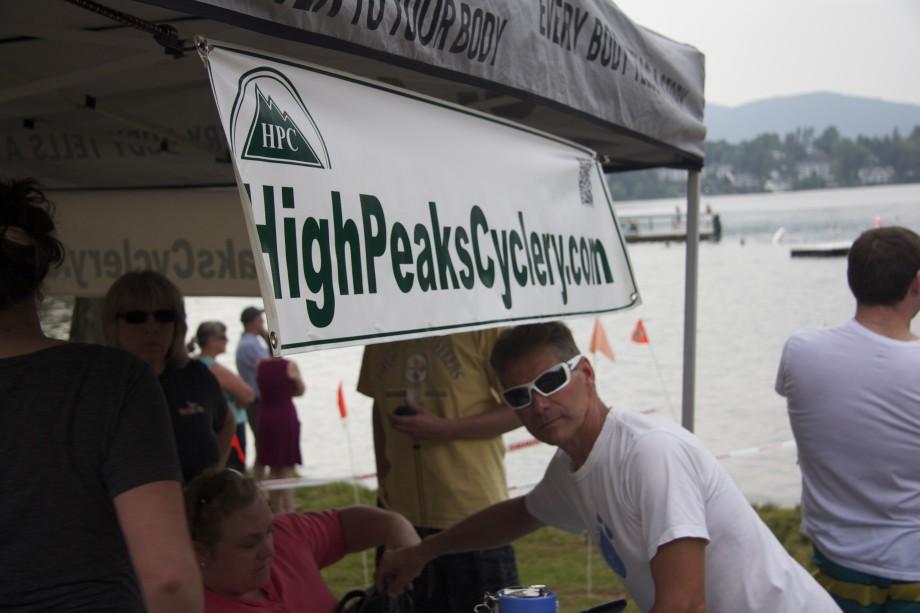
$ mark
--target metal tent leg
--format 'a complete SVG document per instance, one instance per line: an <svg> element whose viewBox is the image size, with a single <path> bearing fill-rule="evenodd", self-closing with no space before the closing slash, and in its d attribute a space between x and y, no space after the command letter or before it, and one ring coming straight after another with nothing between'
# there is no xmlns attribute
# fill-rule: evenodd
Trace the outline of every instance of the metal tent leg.
<svg viewBox="0 0 920 613"><path fill-rule="evenodd" d="M694 428L695 398L696 336L698 280L700 187L700 171L689 171L687 188L685 296L682 400L682 426L691 432Z"/></svg>

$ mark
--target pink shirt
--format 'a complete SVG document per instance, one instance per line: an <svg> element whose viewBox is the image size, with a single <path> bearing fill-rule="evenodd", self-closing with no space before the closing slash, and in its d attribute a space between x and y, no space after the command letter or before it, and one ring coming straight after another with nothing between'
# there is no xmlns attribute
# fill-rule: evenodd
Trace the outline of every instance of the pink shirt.
<svg viewBox="0 0 920 613"><path fill-rule="evenodd" d="M318 513L292 513L276 515L273 520L275 552L269 582L265 587L267 598L231 598L205 590L205 611L212 613L248 613L267 612L290 613L330 613L336 609L337 600L323 580L319 570L340 560L346 552L343 532L337 511L333 509Z"/></svg>

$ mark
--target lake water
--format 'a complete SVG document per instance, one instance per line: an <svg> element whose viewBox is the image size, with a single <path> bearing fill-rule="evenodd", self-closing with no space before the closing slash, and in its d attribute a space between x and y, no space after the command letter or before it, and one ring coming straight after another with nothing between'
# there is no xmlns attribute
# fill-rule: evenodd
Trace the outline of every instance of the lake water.
<svg viewBox="0 0 920 613"><path fill-rule="evenodd" d="M853 316L854 302L845 282L845 258L790 259L789 244L852 239L876 221L920 229L920 184L791 193L703 197L703 203L722 216L723 240L717 244L703 243L700 248L696 433L714 454L792 440L783 399L772 390L783 341L799 327L833 325ZM681 387L684 245L642 244L628 247L644 304L635 309L601 318L617 359L613 363L600 356L596 365L600 396L622 410L650 410L679 419ZM296 403L302 426L303 477L330 478L374 472L370 402L355 391L362 350L358 347L296 355L309 390ZM722 461L750 501L793 505L799 503L800 479L793 449L788 448ZM221 319L231 328L229 352L219 360L232 367L240 310L254 300L242 298L196 298L187 300L190 331L205 319ZM554 449L540 444L507 454L509 485L522 488L538 481ZM672 213L680 200L671 199L617 204L617 211L643 214ZM594 319L576 319L568 322L581 346L586 352ZM336 388L343 383L350 416L347 436L336 407ZM637 346L628 339L638 318L643 318L651 344ZM506 435L508 443L531 438L520 428ZM784 243L773 245L770 239L780 227L785 229ZM350 466L349 448L355 465Z"/></svg>

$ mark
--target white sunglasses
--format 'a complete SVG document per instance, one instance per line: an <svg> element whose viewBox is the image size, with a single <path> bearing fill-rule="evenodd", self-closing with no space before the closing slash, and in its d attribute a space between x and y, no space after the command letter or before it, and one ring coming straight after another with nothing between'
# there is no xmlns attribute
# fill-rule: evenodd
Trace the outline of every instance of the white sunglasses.
<svg viewBox="0 0 920 613"><path fill-rule="evenodd" d="M571 373L577 366L584 356L579 354L567 360L562 362L542 372L530 382L505 389L502 393L505 402L515 411L525 409L533 403L532 390L544 397L548 397L564 388L571 381Z"/></svg>

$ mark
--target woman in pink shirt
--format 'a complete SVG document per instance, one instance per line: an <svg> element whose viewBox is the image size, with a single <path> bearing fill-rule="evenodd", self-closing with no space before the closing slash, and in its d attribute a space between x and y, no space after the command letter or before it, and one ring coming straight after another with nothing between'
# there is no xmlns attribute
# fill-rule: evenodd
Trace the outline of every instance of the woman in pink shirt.
<svg viewBox="0 0 920 613"><path fill-rule="evenodd" d="M356 506L313 513L285 513L273 515L255 481L231 469L206 471L186 486L186 502L190 531L206 589L206 612L267 612L332 613L338 601L323 580L320 571L350 553L381 545L390 548L406 547L419 541L414 529L402 515L372 507Z"/></svg>

